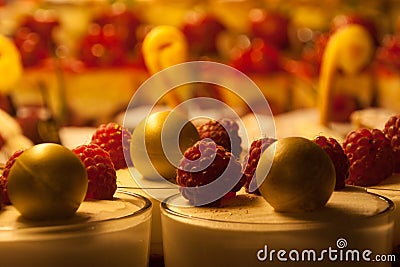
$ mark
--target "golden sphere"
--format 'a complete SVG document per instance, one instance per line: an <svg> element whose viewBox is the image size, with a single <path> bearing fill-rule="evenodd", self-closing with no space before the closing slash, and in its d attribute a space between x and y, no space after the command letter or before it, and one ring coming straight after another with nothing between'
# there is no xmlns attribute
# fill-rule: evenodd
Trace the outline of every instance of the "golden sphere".
<svg viewBox="0 0 400 267"><path fill-rule="evenodd" d="M277 211L287 212L306 211L312 211L321 208L326 204L334 190L336 178L334 166L327 153L318 145L312 141L301 137L289 137L277 141L265 150L261 156L256 171L256 179L260 184L259 189L262 195L271 206Z"/></svg>
<svg viewBox="0 0 400 267"><path fill-rule="evenodd" d="M87 173L83 164L80 160L72 151L65 147L57 144L47 143L36 145L25 151L17 158L10 170L7 184L8 194L11 202L22 215L24 217L37 220L48 219L62 219L72 216L77 210L84 199L87 190L88 182Z"/></svg>
<svg viewBox="0 0 400 267"><path fill-rule="evenodd" d="M132 133L130 152L133 163L135 167L145 178L156 179L161 177L171 182L176 183L176 169L182 157L185 150L199 140L199 135L195 126L186 117L179 113L171 111L165 111L154 113L142 120Z"/></svg>

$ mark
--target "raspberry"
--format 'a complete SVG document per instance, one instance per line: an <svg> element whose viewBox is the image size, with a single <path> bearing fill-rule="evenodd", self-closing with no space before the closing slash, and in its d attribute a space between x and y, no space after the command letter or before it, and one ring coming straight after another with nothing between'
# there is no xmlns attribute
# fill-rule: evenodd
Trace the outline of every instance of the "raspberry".
<svg viewBox="0 0 400 267"><path fill-rule="evenodd" d="M8 197L7 185L8 177L10 170L13 165L18 157L25 151L23 150L16 150L7 161L4 168L2 175L0 177L0 183L2 186L2 194L3 204L5 204L10 205L11 203Z"/></svg>
<svg viewBox="0 0 400 267"><path fill-rule="evenodd" d="M128 143L131 137L131 135L129 131L116 123L110 122L112 123L104 124L100 125L95 132L92 137L91 143L97 144L102 148L108 152L116 170L127 168L127 164L125 160L124 154L129 156L129 145Z"/></svg>
<svg viewBox="0 0 400 267"><path fill-rule="evenodd" d="M86 169L88 177L88 187L85 199L112 199L115 192L117 188L116 179L116 172L110 157L109 153L96 144L88 144L79 146L72 150L82 161Z"/></svg>
<svg viewBox="0 0 400 267"><path fill-rule="evenodd" d="M324 136L319 136L314 139L314 142L318 144L329 156L333 163L335 168L336 178L335 190L343 189L345 186L345 180L348 178L349 174L350 163L348 158L343 149L336 139L332 138L328 138Z"/></svg>
<svg viewBox="0 0 400 267"><path fill-rule="evenodd" d="M348 157L350 164L349 176L346 182L348 184L362 186L371 186L379 183L393 173L393 155L389 140L387 139L382 131L377 129L370 130L362 128L351 132L346 137L346 139L343 145L345 153Z"/></svg>
<svg viewBox="0 0 400 267"><path fill-rule="evenodd" d="M249 152L246 156L244 162L248 163L244 166L244 173L246 177L246 182L244 186L245 186L246 192L260 195L258 188L255 188L255 183L253 186L254 180L253 179L256 169L258 163L261 155L270 145L276 141L276 139L266 137L256 140L254 140L251 144Z"/></svg>
<svg viewBox="0 0 400 267"><path fill-rule="evenodd" d="M241 145L241 139L238 133L239 126L234 120L230 119L221 119L217 121L215 120L211 120L202 125L200 125L197 129L199 133L200 139L210 138L218 145L223 146L227 151L231 152L234 156L239 157L242 150Z"/></svg>
<svg viewBox="0 0 400 267"><path fill-rule="evenodd" d="M183 157L178 165L176 181L180 188L182 195L193 205L199 206L204 205L219 205L222 199L235 196L235 192L239 191L246 181L246 177L241 173L241 165L231 153L227 151L224 147L217 145L211 140L204 139L197 142L186 150ZM233 184L229 192L217 199L215 195L220 193L219 189L225 190L225 185ZM202 187L217 180L222 183L222 187ZM238 178L238 183L233 181ZM209 201L210 198L217 200Z"/></svg>
<svg viewBox="0 0 400 267"><path fill-rule="evenodd" d="M390 141L393 152L393 157L394 157L393 161L394 165L394 172L399 173L400 171L400 118L400 114L397 114L397 115L390 117L388 121L385 124L384 130L383 131L385 135Z"/></svg>

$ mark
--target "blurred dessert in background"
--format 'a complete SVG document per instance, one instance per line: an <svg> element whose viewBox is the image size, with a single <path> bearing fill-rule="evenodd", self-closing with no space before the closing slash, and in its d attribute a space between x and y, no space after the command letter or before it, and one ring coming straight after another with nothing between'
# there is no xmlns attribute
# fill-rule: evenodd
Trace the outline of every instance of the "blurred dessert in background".
<svg viewBox="0 0 400 267"><path fill-rule="evenodd" d="M43 1L30 1L23 7L16 3L6 3L0 9L0 14L6 14L0 25L0 32L12 38L19 49L24 67L24 75L12 93L15 107L36 105L49 107L52 113L66 125L97 125L102 122L109 121L125 109L136 89L152 74L143 63L142 43L149 30L160 25L172 25L181 30L188 42L188 60L210 60L230 65L247 74L260 88L269 102L273 113L277 114L303 108L315 108L318 104L318 87L322 57L326 44L333 33L347 25L360 25L370 33L373 43L373 53L377 47L377 63L369 65L352 75L345 75L339 67L335 76L335 94L332 100L334 121L349 122L352 111L374 106L392 109L395 90L387 89L395 87L396 81L393 67L389 76L383 65L387 66L388 56L395 47L395 37L388 39L386 35L396 35L397 22L396 3L389 3L393 8L387 16L388 5L371 1L363 2L332 1L323 5L314 1L276 1L269 3L262 1L192 1L181 3L174 1L82 1L76 2L47 0ZM246 112L246 103L219 87L206 85L196 86L189 89L180 89L184 99L200 96L211 97L222 100L242 112Z"/></svg>

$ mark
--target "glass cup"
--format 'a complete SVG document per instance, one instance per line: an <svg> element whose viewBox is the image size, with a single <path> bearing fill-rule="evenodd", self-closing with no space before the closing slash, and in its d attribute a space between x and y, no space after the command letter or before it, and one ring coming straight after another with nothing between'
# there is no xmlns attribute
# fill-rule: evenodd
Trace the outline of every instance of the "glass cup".
<svg viewBox="0 0 400 267"><path fill-rule="evenodd" d="M13 206L6 206L0 213L0 250L1 266L12 266L16 267L33 266L49 267L58 266L62 267L81 266L148 266L149 258L152 204L147 198L133 193L118 191L114 200L86 201L82 203L75 216L69 219L60 221L34 221L23 219Z"/></svg>
<svg viewBox="0 0 400 267"><path fill-rule="evenodd" d="M185 207L181 205L184 200L181 195L175 195L166 199L161 205L161 215L164 251L165 267L194 266L264 266L268 264L275 266L312 266L316 265L331 266L359 266L362 261L372 260L375 255L388 255L392 252L393 230L394 223L392 216L394 205L392 201L384 197L369 193L362 189L353 187L348 187L342 191L334 192L327 205L323 208L314 212L294 213L279 213L274 211L261 196L245 194L240 194L227 205L220 207ZM383 263L367 262L372 266L391 266L390 262Z"/></svg>
<svg viewBox="0 0 400 267"><path fill-rule="evenodd" d="M379 184L375 186L368 187L367 190L369 192L378 194L386 197L393 201L395 205L394 218L394 244L393 242L394 251L399 254L400 252L400 194L400 174L394 174L387 178Z"/></svg>
<svg viewBox="0 0 400 267"><path fill-rule="evenodd" d="M146 188L141 187L136 181L137 178L139 180L144 179L140 173L136 169L132 168L131 170L126 169L118 170L117 173L117 181L118 187L122 188L127 191L142 195L149 199L152 203L153 207L152 211L151 234L150 256L150 260L162 258L163 254L163 248L161 226L161 222L160 207L161 201L153 196L162 194L165 198L169 196L174 195L179 191L174 186L168 187L160 188L159 184L150 180L146 181ZM156 191L156 194L152 194Z"/></svg>

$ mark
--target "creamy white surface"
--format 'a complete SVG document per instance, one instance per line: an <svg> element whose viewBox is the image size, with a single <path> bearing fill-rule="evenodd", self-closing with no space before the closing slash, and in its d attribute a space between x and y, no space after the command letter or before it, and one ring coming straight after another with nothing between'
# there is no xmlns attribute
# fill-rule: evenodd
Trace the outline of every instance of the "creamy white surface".
<svg viewBox="0 0 400 267"><path fill-rule="evenodd" d="M33 221L24 219L16 209L12 206L5 206L0 212L0 230L6 230L21 229L30 227L74 225L76 224L91 222L99 222L107 220L120 218L128 216L140 210L139 206L129 201L131 197L127 195L116 192L114 200L101 200L85 201L83 202L74 216L68 219L60 221Z"/></svg>
<svg viewBox="0 0 400 267"><path fill-rule="evenodd" d="M363 190L358 188L348 187L346 190L334 192L327 204L324 208L311 212L283 213L275 212L271 206L261 197L247 194L241 194L224 206L216 208L211 207L182 207L169 205L169 208L173 211L193 217L212 220L220 220L228 222L255 223L267 223L278 224L302 222L328 222L337 221L339 222L365 218L378 214L388 208L388 203L375 195L369 194Z"/></svg>

